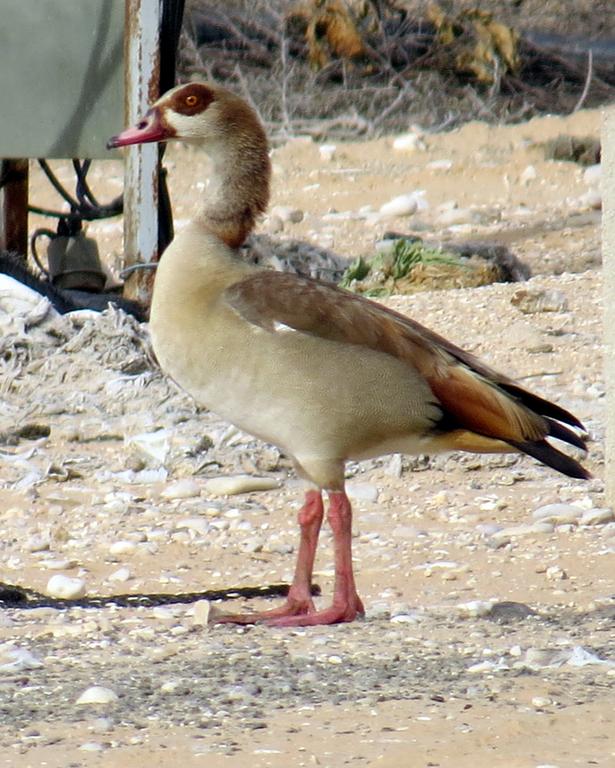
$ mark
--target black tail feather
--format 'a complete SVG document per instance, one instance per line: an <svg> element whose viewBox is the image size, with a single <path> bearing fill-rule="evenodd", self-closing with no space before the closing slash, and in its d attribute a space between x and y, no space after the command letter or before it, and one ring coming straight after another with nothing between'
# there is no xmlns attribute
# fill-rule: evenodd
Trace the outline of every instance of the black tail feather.
<svg viewBox="0 0 615 768"><path fill-rule="evenodd" d="M544 440L533 442L517 442L511 441L508 443L520 451L536 459L542 463L570 477L580 479L590 479L592 476L579 462L558 450Z"/></svg>
<svg viewBox="0 0 615 768"><path fill-rule="evenodd" d="M536 413L548 419L553 419L576 428L586 434L587 430L579 419L568 411L561 407L524 389L520 386L506 383L504 384L499 383L498 386L520 401L524 405Z"/></svg>
<svg viewBox="0 0 615 768"><path fill-rule="evenodd" d="M546 418L549 428L549 436L553 437L576 447L582 450L586 450L587 437L584 435L580 435L563 425L549 418Z"/></svg>

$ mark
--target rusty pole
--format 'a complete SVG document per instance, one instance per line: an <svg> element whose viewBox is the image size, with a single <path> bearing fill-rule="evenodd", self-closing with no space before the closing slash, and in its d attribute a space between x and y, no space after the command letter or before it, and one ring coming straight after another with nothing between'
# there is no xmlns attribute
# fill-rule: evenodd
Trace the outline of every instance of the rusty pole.
<svg viewBox="0 0 615 768"><path fill-rule="evenodd" d="M615 506L615 107L605 109L603 114L602 133L602 195L603 201L602 224L602 240L604 316L604 371L605 375L607 412L606 417L605 482L606 503L610 506Z"/></svg>
<svg viewBox="0 0 615 768"><path fill-rule="evenodd" d="M18 253L26 258L28 246L28 159L23 159L3 160L0 166L0 248Z"/></svg>
<svg viewBox="0 0 615 768"><path fill-rule="evenodd" d="M158 259L158 150L157 144L136 145L129 148L125 165L124 198L124 234L125 266L129 267L137 264L155 264ZM126 125L133 125L144 115L148 107L159 95L159 41L161 14L161 2L154 0L126 0L125 11L125 115ZM139 269L130 274L126 282L125 294L148 306L150 302L154 271L150 269Z"/></svg>

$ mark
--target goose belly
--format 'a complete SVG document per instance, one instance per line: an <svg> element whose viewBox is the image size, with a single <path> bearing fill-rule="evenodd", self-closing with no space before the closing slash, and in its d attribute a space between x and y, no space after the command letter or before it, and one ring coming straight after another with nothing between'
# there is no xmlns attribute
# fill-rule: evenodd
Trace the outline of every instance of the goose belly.
<svg viewBox="0 0 615 768"><path fill-rule="evenodd" d="M414 369L387 355L359 347L326 340L295 332L269 332L230 317L225 322L204 324L198 337L172 332L168 326L152 324L153 345L163 370L201 404L238 427L281 448L293 456L316 456L332 458L361 458L397 450L402 443L408 452L420 451L420 436L438 419L440 412L427 385Z"/></svg>

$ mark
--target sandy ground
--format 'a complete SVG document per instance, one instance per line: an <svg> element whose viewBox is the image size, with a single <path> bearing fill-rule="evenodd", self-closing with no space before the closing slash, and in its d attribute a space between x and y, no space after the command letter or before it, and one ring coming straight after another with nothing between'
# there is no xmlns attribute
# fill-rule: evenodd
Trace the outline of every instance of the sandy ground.
<svg viewBox="0 0 615 768"><path fill-rule="evenodd" d="M509 128L472 124L449 134L422 136L423 148L407 154L392 149L392 139L337 146L332 160L322 159L318 146L301 138L274 149L274 204L302 210L300 223L265 220L260 230L325 246L349 258L369 253L385 231L411 232L443 241L482 240L506 244L536 275L524 288L557 292L560 311L523 313L512 303L518 284L390 297L386 301L578 414L594 438L585 463L596 477L585 483L564 478L526 458L459 456L378 460L348 467L356 515L354 547L359 590L368 608L366 620L346 626L293 630L204 626L193 606L6 610L0 613L0 766L245 766L413 766L530 768L615 765L615 628L615 523L603 509L604 390L601 355L600 218L579 165L545 159L542 143L559 134L599 135L599 112L580 112L568 118L545 118ZM277 582L292 575L300 487L280 453L232 430L169 385L146 359L147 333L119 315L93 319L59 318L40 324L3 364L1 432L32 423L49 425L50 436L0 446L0 580L45 591L49 576L60 573L85 579L88 595L170 593ZM207 161L181 146L167 152L178 227L192 214L207 174ZM208 478L245 473L273 479L280 489L218 498L207 490ZM411 217L381 220L371 214L394 196L424 189L428 207ZM122 224L116 221L91 226L109 265L117 267ZM102 197L121 191L121 163L112 161L93 167L92 184ZM329 535L324 531L316 573L326 601L332 582ZM108 686L118 697L108 704L77 705L78 696L91 685ZM157 461L128 440L140 434L157 434L163 461ZM58 204L33 169L33 198L40 204ZM532 513L554 502L564 505L540 526ZM441 217L455 204L466 220L446 228Z"/></svg>

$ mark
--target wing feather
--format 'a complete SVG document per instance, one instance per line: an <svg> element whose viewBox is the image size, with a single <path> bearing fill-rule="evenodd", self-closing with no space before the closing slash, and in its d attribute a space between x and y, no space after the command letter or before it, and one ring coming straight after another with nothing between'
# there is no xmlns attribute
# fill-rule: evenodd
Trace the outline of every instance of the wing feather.
<svg viewBox="0 0 615 768"><path fill-rule="evenodd" d="M417 322L379 304L326 283L285 273L262 271L231 285L225 292L225 301L247 321L271 331L279 324L325 339L360 345L391 355L413 367L425 378L444 413L441 428L451 432L465 430L490 438L504 441L515 447L540 443L551 435L578 447L584 446L586 437L582 423L566 410L524 389L513 380L489 367L473 356ZM558 421L582 431L582 437L562 426Z"/></svg>

